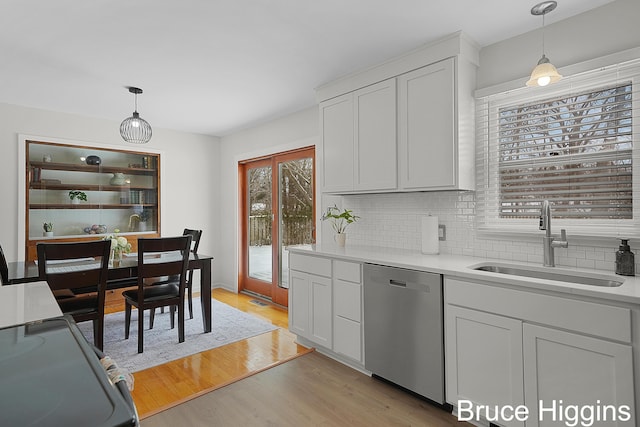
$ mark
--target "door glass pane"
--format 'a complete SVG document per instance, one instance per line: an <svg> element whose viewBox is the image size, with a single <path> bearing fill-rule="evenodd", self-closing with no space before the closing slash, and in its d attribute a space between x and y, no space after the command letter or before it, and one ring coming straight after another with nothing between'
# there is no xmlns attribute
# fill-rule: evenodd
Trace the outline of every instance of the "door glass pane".
<svg viewBox="0 0 640 427"><path fill-rule="evenodd" d="M249 244L248 253L248 269L250 277L268 282L272 282L272 170L271 166L252 168L247 171L248 204L249 217L248 222L248 240Z"/></svg>
<svg viewBox="0 0 640 427"><path fill-rule="evenodd" d="M278 241L280 257L279 274L279 287L289 288L288 267L288 254L285 248L290 245L313 244L313 158L303 158L279 163L279 196L280 208L278 213L279 225L279 237Z"/></svg>

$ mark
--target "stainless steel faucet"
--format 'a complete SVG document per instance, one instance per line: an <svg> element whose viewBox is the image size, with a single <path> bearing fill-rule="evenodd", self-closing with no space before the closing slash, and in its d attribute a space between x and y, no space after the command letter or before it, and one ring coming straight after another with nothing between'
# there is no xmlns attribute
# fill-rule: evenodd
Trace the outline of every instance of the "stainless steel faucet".
<svg viewBox="0 0 640 427"><path fill-rule="evenodd" d="M556 237L551 235L551 212L550 205L548 200L544 200L542 204L539 226L539 230L546 230L546 234L543 238L543 250L544 254L543 266L555 267L554 248L559 247L566 248L568 247L568 243L565 229L561 229L560 239L556 241Z"/></svg>

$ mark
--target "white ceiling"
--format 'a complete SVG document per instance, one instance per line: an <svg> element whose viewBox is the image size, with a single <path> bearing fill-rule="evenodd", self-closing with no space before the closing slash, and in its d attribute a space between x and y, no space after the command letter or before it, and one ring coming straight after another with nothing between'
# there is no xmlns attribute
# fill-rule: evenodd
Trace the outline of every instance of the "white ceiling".
<svg viewBox="0 0 640 427"><path fill-rule="evenodd" d="M138 112L154 127L219 136L315 105L314 88L341 76L375 64L462 29L482 47L541 27L542 18L531 16L530 9L538 0L150 0L3 0L0 4L0 102L98 117L120 121L133 113L134 98L124 86L137 86L145 91L138 98ZM547 25L607 3L613 0L559 0L557 9L545 17Z"/></svg>

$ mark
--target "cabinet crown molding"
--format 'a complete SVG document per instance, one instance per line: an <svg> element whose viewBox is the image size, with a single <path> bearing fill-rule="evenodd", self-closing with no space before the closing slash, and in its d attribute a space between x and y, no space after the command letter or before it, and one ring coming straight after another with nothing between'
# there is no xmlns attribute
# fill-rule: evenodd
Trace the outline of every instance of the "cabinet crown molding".
<svg viewBox="0 0 640 427"><path fill-rule="evenodd" d="M376 83L445 59L457 56L466 60L475 66L479 66L479 45L462 31L459 31L434 41L426 43L417 48L384 62L344 76L319 86L316 89L316 99L318 103L335 97Z"/></svg>

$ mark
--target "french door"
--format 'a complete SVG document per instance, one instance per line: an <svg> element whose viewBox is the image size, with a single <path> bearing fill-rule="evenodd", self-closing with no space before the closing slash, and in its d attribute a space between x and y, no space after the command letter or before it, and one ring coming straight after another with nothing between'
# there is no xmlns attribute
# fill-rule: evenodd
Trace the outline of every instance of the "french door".
<svg viewBox="0 0 640 427"><path fill-rule="evenodd" d="M315 213L314 180L315 154L314 147L310 147L269 156L240 163L239 167L242 225L240 262L239 289L260 295L280 305L287 306L289 284L287 246L313 243L315 239Z"/></svg>

